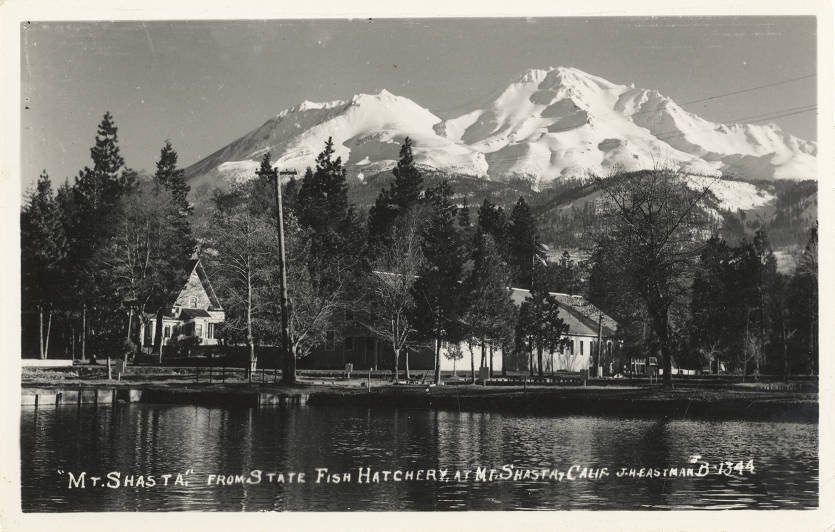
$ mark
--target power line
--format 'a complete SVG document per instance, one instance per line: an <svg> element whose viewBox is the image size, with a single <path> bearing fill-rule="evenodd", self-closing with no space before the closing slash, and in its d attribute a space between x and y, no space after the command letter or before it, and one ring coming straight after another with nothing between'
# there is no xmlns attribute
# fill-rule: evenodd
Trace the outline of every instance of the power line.
<svg viewBox="0 0 835 532"><path fill-rule="evenodd" d="M774 82L729 92L714 95L699 99L687 101L680 104L671 99L669 100L680 107L684 105L688 105L696 103L711 101L729 96L751 92L765 88L773 87L808 78L816 77L815 73L805 75L793 78L789 78ZM633 119L638 116L657 112L657 109L650 109L652 110L639 111L628 116Z"/></svg>
<svg viewBox="0 0 835 532"><path fill-rule="evenodd" d="M686 105L709 101L733 95L746 93L761 89L780 85L809 78L816 77L815 73L802 76L791 78L757 86L721 94L715 95L700 99L683 102L681 105Z"/></svg>
<svg viewBox="0 0 835 532"><path fill-rule="evenodd" d="M745 121L749 123L758 122L791 116L817 110L817 104L808 104L804 105L774 110L769 112L742 116L730 119L726 121L731 123ZM663 141L685 135L692 131L711 130L723 125L728 125L724 123L717 123L708 127L692 129L688 131L670 131L656 134L650 133L654 137L659 140ZM520 157L502 157L498 158L493 158L489 163L490 165L516 161ZM644 127L637 124L634 124L639 127ZM486 158L488 153L484 153Z"/></svg>
<svg viewBox="0 0 835 532"><path fill-rule="evenodd" d="M729 119L728 122L734 123L745 122L750 123L776 119L817 110L817 105L813 104L807 104L807 105L788 108L770 112L751 115ZM655 137L662 141L687 134L689 131L671 131L667 132L654 134ZM700 128L696 128L690 131L699 131L713 129L718 126L727 125L724 122L720 124L714 124L709 127Z"/></svg>

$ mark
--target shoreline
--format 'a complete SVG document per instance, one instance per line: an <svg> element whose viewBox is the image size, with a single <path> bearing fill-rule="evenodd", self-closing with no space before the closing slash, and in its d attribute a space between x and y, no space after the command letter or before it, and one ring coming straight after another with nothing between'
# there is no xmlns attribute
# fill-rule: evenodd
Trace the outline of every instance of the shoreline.
<svg viewBox="0 0 835 532"><path fill-rule="evenodd" d="M682 419L776 421L817 423L819 414L818 394L780 391L765 391L738 387L717 389L680 386L672 390L664 390L658 386L530 386L526 387L465 385L443 386L386 385L370 388L355 386L300 383L291 387L271 383L255 384L226 384L98 382L67 383L27 382L22 384L22 406L73 405L81 406L121 403L257 407L303 405L322 406L352 406L378 409L389 408L430 409L452 411L513 413L556 416L585 415L627 418L643 417Z"/></svg>

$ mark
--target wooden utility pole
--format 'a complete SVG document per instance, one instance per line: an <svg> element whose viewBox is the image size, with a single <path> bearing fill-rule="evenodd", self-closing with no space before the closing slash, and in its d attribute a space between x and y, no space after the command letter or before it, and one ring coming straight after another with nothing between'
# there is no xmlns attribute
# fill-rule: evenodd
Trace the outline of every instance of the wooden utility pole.
<svg viewBox="0 0 835 532"><path fill-rule="evenodd" d="M86 303L82 305L82 321L81 344L81 359L84 360L86 359L86 334L87 330L86 325Z"/></svg>
<svg viewBox="0 0 835 532"><path fill-rule="evenodd" d="M603 315L601 312L599 316L597 341L598 347L597 352L598 350L597 357L598 367L603 368L603 363L602 356L603 352L602 343L602 319ZM605 373L605 368L598 372L602 376L603 373Z"/></svg>
<svg viewBox="0 0 835 532"><path fill-rule="evenodd" d="M282 195L280 179L280 175L296 175L296 170L279 172L275 167L271 172L274 182L274 195L277 208L277 222L279 241L280 296L281 322L281 351L285 358L284 370L282 376L282 383L287 384L296 384L296 360L290 344L288 296L287 288L283 216Z"/></svg>

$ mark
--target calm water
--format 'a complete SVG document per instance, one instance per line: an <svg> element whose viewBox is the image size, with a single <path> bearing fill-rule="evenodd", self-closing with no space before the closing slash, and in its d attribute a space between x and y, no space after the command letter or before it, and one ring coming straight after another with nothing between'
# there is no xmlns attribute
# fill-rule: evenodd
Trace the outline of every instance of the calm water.
<svg viewBox="0 0 835 532"><path fill-rule="evenodd" d="M503 414L323 407L248 409L142 405L133 404L99 408L67 406L22 410L21 429L23 511L88 511L431 510L592 509L807 508L818 506L817 424L628 420L588 417L542 417ZM616 477L620 467L682 468L696 454L711 464L753 460L754 472L681 478ZM608 478L474 480L477 467L501 469L504 464L526 469L567 471L572 467L608 468ZM449 481L424 480L383 481L383 471L399 470L417 475L419 470L446 469ZM261 484L207 485L208 475L241 475L257 469L263 471ZM318 467L352 475L351 482L315 483ZM119 472L119 488L92 486L91 475L106 478L109 472ZM380 473L380 483L358 483L358 467ZM188 485L175 485L176 475L164 487L161 475L188 471ZM77 477L86 471L85 488L68 488L70 471ZM124 475L144 476L145 486L123 486ZM305 472L305 484L288 483L289 473ZM283 472L285 483L269 482L266 474ZM157 486L148 487L150 474Z"/></svg>

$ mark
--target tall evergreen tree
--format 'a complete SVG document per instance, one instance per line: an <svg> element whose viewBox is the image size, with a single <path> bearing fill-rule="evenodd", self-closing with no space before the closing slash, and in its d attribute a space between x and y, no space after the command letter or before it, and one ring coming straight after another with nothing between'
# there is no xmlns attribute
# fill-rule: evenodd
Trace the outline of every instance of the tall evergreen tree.
<svg viewBox="0 0 835 532"><path fill-rule="evenodd" d="M463 286L466 307L461 320L466 330L467 339L481 345L481 366L486 365L485 345L506 345L513 335L513 325L516 320L516 310L510 296L509 283L509 269L499 253L491 235L480 232L476 233L471 259L473 266L465 278Z"/></svg>
<svg viewBox="0 0 835 532"><path fill-rule="evenodd" d="M273 172L278 170L273 168L271 154L268 150L263 156L259 168L256 172L256 178L251 182L249 191L247 190L249 208L255 213L268 215L275 219L277 215L277 207L274 200L274 189Z"/></svg>
<svg viewBox="0 0 835 532"><path fill-rule="evenodd" d="M787 371L817 374L819 366L819 343L818 339L819 321L818 240L818 228L816 223L810 231L808 241L798 261L796 270L789 283L787 300L786 337L784 341L788 342L790 333L792 348L795 355L793 360L789 361Z"/></svg>
<svg viewBox="0 0 835 532"><path fill-rule="evenodd" d="M363 252L364 232L361 227L359 218L355 210L348 200L347 193L346 171L339 156L334 158L333 140L329 137L322 152L317 156L315 169L307 172L299 190L296 206L296 213L302 226L310 231L311 239L311 253L312 267L331 269L334 279L352 268Z"/></svg>
<svg viewBox="0 0 835 532"><path fill-rule="evenodd" d="M337 232L340 225L346 218L349 208L347 193L346 170L342 164L341 157L334 158L333 138L329 137L322 152L317 156L315 169L306 175L299 192L299 221L319 235Z"/></svg>
<svg viewBox="0 0 835 532"><path fill-rule="evenodd" d="M39 353L41 358L47 358L48 354L53 312L59 295L65 290L64 279L67 244L59 205L52 192L52 184L45 170L38 179L35 191L30 195L21 213L21 273L22 301L25 319L27 309L33 308L37 310L39 325ZM46 331L44 331L44 315L47 319Z"/></svg>
<svg viewBox="0 0 835 532"><path fill-rule="evenodd" d="M423 187L423 179L422 175L415 165L412 149L412 138L406 137L401 147L399 154L399 159L397 165L393 170L395 178L392 188L392 198L395 205L397 205L401 212L416 204L419 200Z"/></svg>
<svg viewBox="0 0 835 532"><path fill-rule="evenodd" d="M107 221L113 219L124 194L134 188L137 182L137 173L126 167L118 142L118 131L111 114L107 111L98 127L94 145L90 151L93 165L80 171L74 184L72 201L67 203L73 207L68 233L70 245L68 259L68 269L74 274L68 282L76 296L76 304L88 310L85 328L95 332L97 338L91 338L92 354L107 347L107 337L112 336L112 330L123 326L121 320L115 321L110 318L118 314L122 302L112 300L96 280L95 263L98 251L102 249L114 232L115 226Z"/></svg>
<svg viewBox="0 0 835 532"><path fill-rule="evenodd" d="M728 367L732 352L742 347L738 337L743 326L739 317L745 314L739 306L740 300L736 283L734 251L723 239L715 236L708 240L700 255L692 286L691 307L692 322L691 343L698 351L704 363L713 371L719 372L723 363Z"/></svg>
<svg viewBox="0 0 835 532"><path fill-rule="evenodd" d="M423 186L423 177L415 165L412 150L412 140L407 136L400 150L398 163L393 172L395 178L390 188L383 188L369 211L368 224L368 236L371 253L391 243L390 232L398 217L403 217L407 211L414 207L419 203Z"/></svg>
<svg viewBox="0 0 835 532"><path fill-rule="evenodd" d="M185 216L192 213L193 209L187 198L190 188L185 182L184 177L184 171L177 167L178 155L168 139L165 144L161 150L160 157L156 164L157 169L154 176L155 182L166 189L171 193L174 204L182 215Z"/></svg>
<svg viewBox="0 0 835 532"><path fill-rule="evenodd" d="M511 213L508 230L508 244L509 262L513 272L514 287L531 288L533 280L533 274L536 262L544 260L544 250L540 242L535 220L524 198L520 196Z"/></svg>
<svg viewBox="0 0 835 532"><path fill-rule="evenodd" d="M546 290L534 289L522 304L519 314L519 323L517 327L517 334L528 341L530 352L535 348L537 352L538 372L539 376L543 376L543 353L546 349L550 351L558 349L565 342L569 327L559 315L559 303L555 297ZM533 374L533 365L529 368Z"/></svg>
<svg viewBox="0 0 835 532"><path fill-rule="evenodd" d="M415 322L419 331L425 338L434 340L435 360L435 382L440 384L440 346L443 341L453 341L457 340L459 318L463 300L461 296L462 288L464 249L457 224L458 209L452 201L452 189L447 181L443 181L426 191L426 199L429 211L423 227L422 248L425 260L418 279L414 286L416 306L416 317Z"/></svg>
<svg viewBox="0 0 835 532"><path fill-rule="evenodd" d="M498 249L507 262L509 258L508 249L508 221L507 216L503 208L490 202L489 199L485 199L479 208L478 213L478 225L481 231L491 235Z"/></svg>
<svg viewBox="0 0 835 532"><path fill-rule="evenodd" d="M135 182L136 174L128 169L122 156L118 142L118 130L110 113L106 112L98 128L94 146L90 150L93 164L92 168L88 167L81 171L76 182L76 190L82 200L84 210L95 212L102 208L112 207L119 199L124 191L130 188Z"/></svg>

